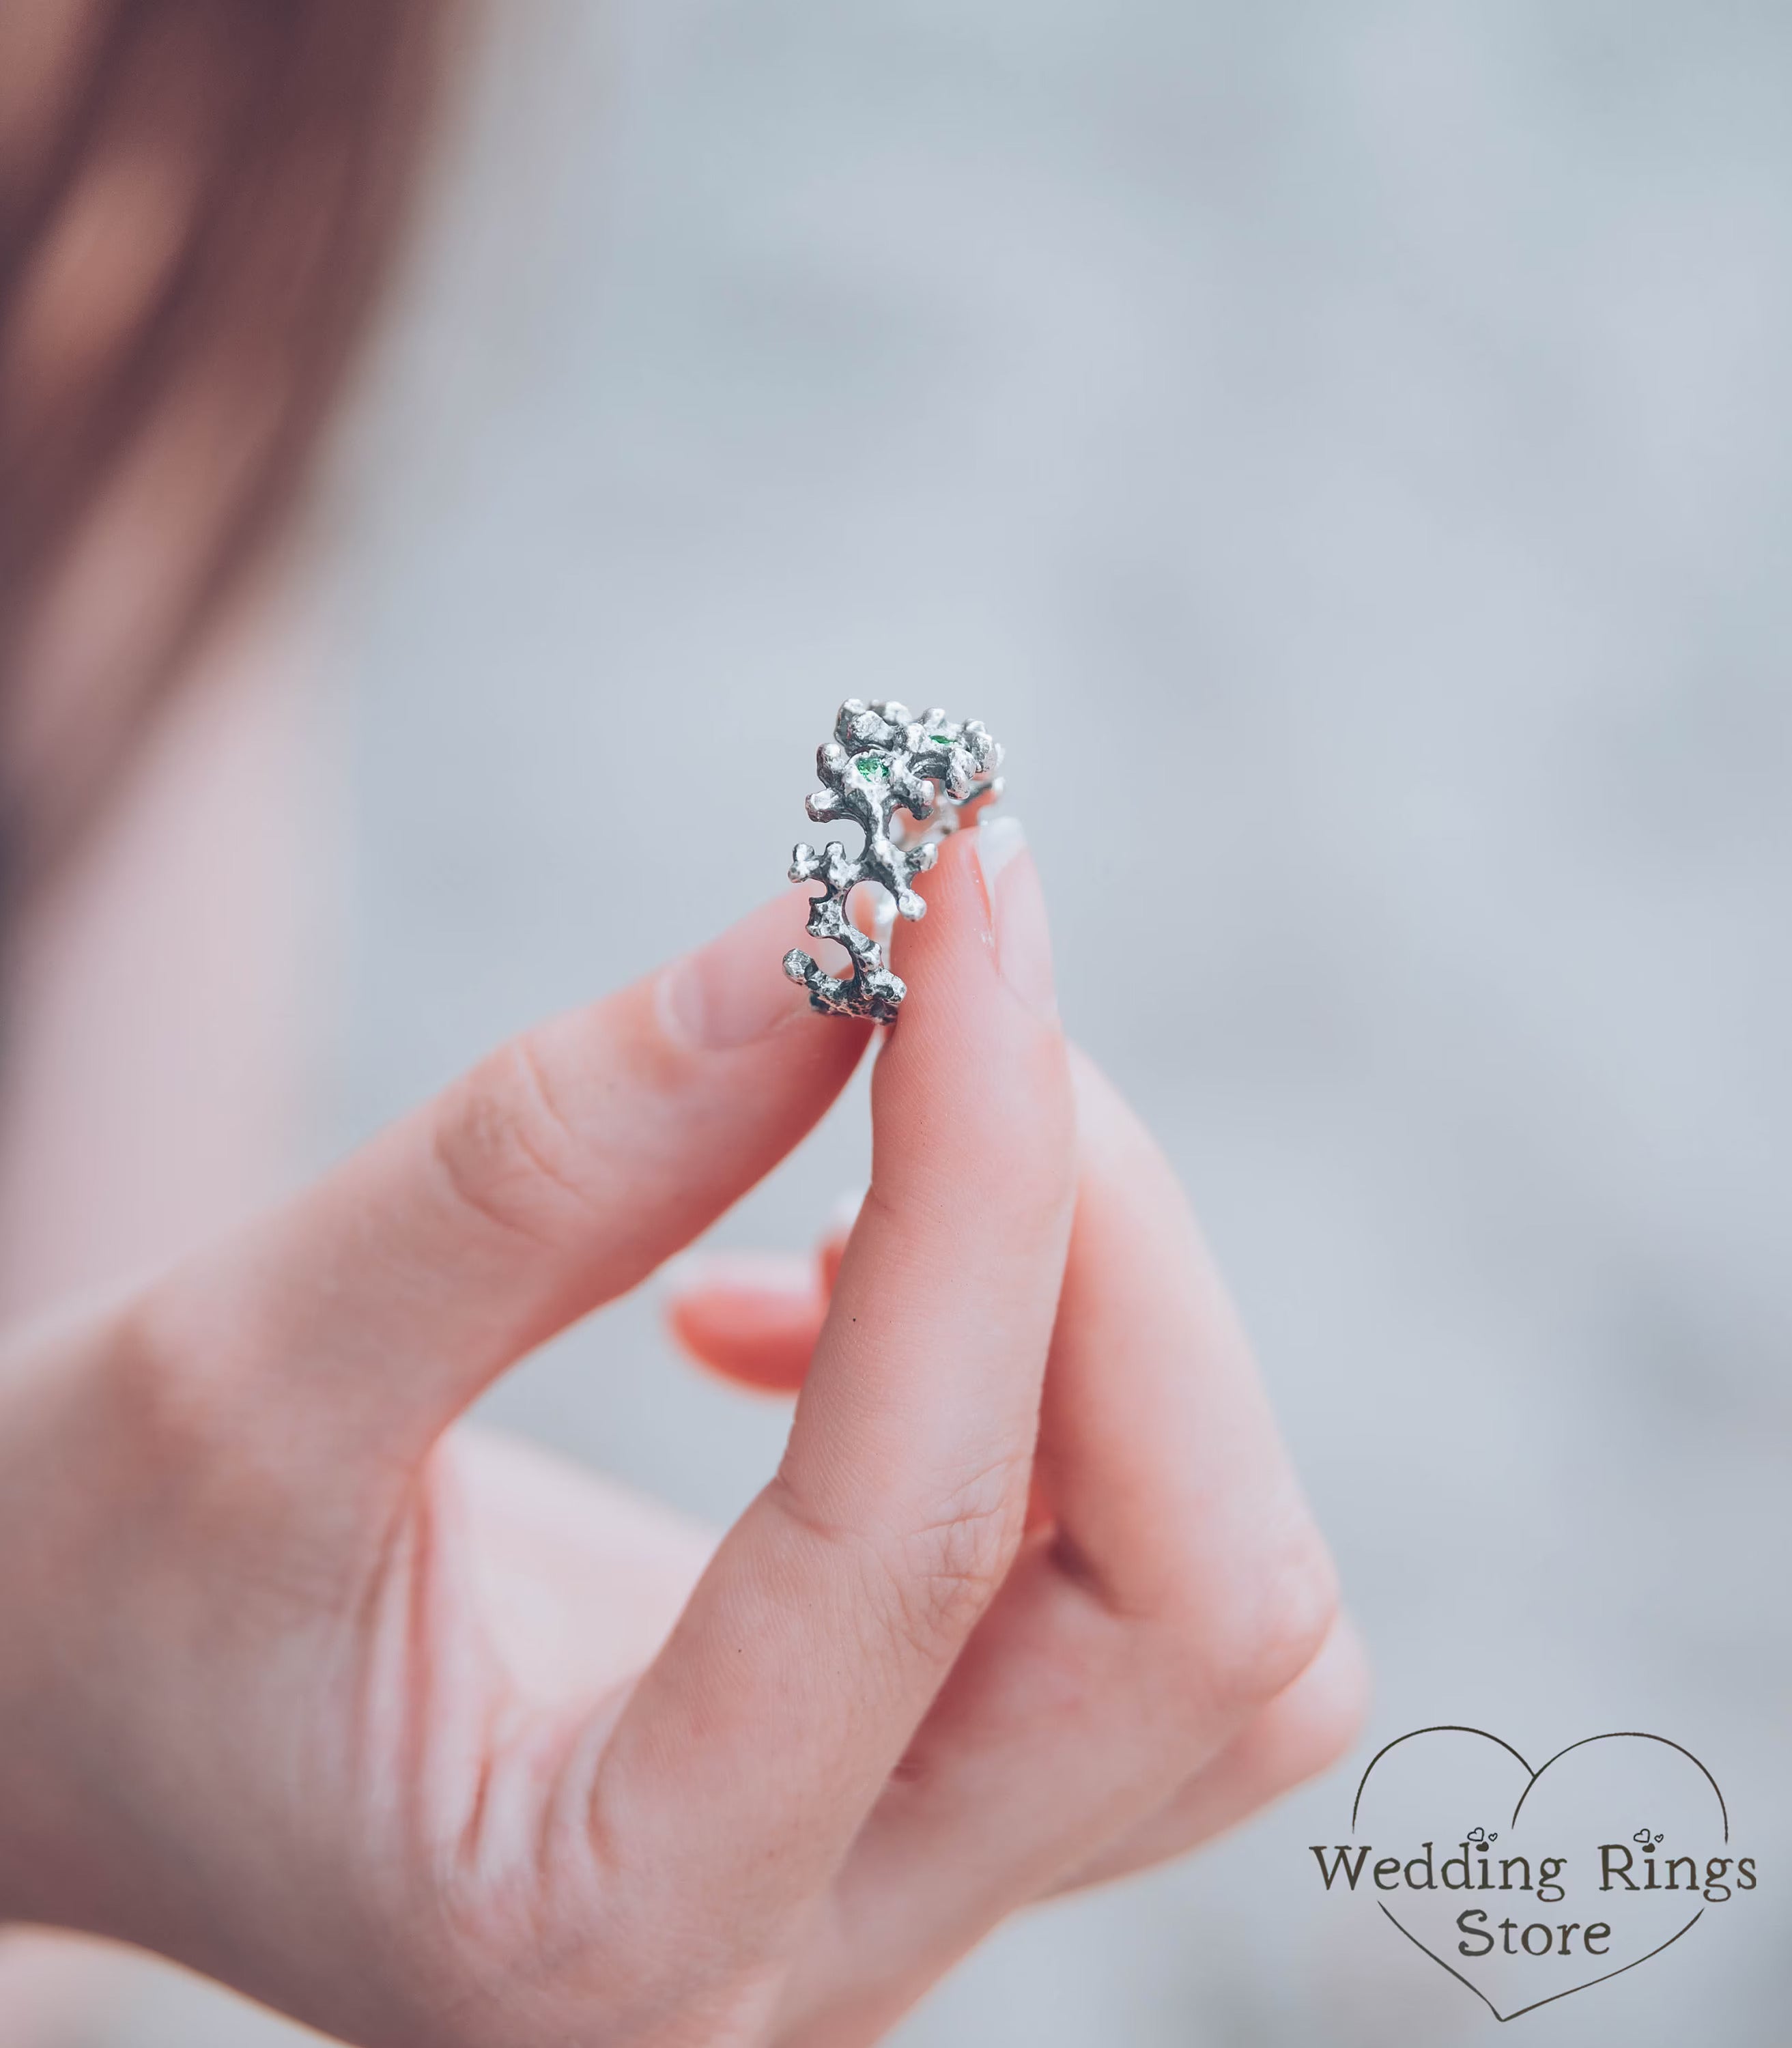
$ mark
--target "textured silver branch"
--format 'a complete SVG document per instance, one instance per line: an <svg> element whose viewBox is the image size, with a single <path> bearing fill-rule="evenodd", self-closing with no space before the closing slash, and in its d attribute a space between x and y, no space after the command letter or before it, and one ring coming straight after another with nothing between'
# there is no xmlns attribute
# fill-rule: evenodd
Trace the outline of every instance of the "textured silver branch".
<svg viewBox="0 0 1792 2048"><path fill-rule="evenodd" d="M914 877L933 866L940 839L958 827L964 807L1001 793L1001 748L979 721L954 722L935 708L913 719L905 706L892 701L848 700L839 709L833 737L817 751L817 768L824 786L806 799L807 814L816 823L846 819L861 826L865 843L850 857L841 843L796 846L789 873L793 882L821 882L823 892L812 899L807 929L812 937L837 942L848 954L851 972L844 978L832 976L800 947L785 954L784 972L807 987L812 1007L823 1013L894 1022L906 991L904 983L885 966L882 944L851 922L847 898L861 882L880 885L896 913L913 921L925 914L925 902L913 889Z"/></svg>

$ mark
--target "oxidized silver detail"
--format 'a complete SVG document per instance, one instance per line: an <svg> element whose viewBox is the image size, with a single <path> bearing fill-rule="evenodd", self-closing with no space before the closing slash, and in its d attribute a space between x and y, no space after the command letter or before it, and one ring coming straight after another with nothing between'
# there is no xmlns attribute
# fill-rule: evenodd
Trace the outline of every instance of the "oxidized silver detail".
<svg viewBox="0 0 1792 2048"><path fill-rule="evenodd" d="M882 943L858 929L848 912L848 898L860 883L877 883L887 894L878 927L885 934L894 924L887 906L913 921L925 914L926 903L913 889L913 879L934 865L940 839L958 828L965 807L1000 795L1002 749L979 721L953 722L937 708L913 720L906 707L893 701L848 700L839 708L833 738L817 750L817 770L824 786L808 797L805 809L815 823L847 818L863 828L865 844L850 858L840 842L830 842L819 851L805 843L796 845L789 872L792 882L820 881L824 892L812 899L807 929L812 937L837 942L848 954L851 971L845 979L832 976L799 947L784 956L785 974L805 985L816 1011L893 1023L906 992L905 983L886 967Z"/></svg>

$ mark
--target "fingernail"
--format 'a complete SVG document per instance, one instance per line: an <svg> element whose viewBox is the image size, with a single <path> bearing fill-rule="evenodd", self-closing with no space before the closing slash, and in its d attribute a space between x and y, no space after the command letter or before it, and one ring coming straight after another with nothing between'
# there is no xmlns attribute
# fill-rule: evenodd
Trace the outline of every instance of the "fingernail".
<svg viewBox="0 0 1792 2048"><path fill-rule="evenodd" d="M677 1041L700 1050L727 1050L747 1044L809 1009L805 992L782 972L782 954L802 939L802 902L793 898L767 902L701 948L668 966L658 978L657 1001L662 1026Z"/></svg>
<svg viewBox="0 0 1792 2048"><path fill-rule="evenodd" d="M677 1300L701 1293L715 1291L741 1292L759 1295L788 1295L808 1299L814 1294L815 1282L810 1260L793 1256L782 1258L762 1252L707 1251L682 1253L661 1268L657 1277L660 1292L668 1300Z"/></svg>
<svg viewBox="0 0 1792 2048"><path fill-rule="evenodd" d="M999 966L1003 978L1028 1006L1047 1018L1056 1020L1057 1010L1049 925L1036 867L1027 851L1024 832L1018 818L999 812L981 820L975 828L976 851L990 907L991 928Z"/></svg>

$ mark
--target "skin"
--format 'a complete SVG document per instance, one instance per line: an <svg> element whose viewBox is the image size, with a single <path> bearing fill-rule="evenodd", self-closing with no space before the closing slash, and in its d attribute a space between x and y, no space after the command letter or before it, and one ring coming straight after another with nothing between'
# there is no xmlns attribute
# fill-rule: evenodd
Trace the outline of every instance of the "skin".
<svg viewBox="0 0 1792 2048"><path fill-rule="evenodd" d="M7 932L5 1041L0 1075L0 1330L14 1330L205 1243L290 1187L304 1128L301 1116L309 1028L319 1020L322 882L330 864L309 824L324 764L312 638L285 597L262 598L219 635L134 756L128 778L52 885L33 892ZM137 1951L17 1926L0 1928L0 2009L6 2048L83 2048L107 2039L114 2007L200 1998L192 1980L158 1968Z"/></svg>
<svg viewBox="0 0 1792 2048"><path fill-rule="evenodd" d="M787 1453L774 1479L716 1546L655 1508L457 1420L491 1379L567 1323L633 1286L739 1197L813 1125L863 1050L862 1028L813 1015L775 964L801 929L800 897L771 904L691 961L519 1039L283 1208L115 1298L15 1339L0 1368L0 1547L28 1563L0 1588L0 1913L140 1943L367 2048L872 2042L996 1922L1029 1900L1178 1852L1330 1760L1354 1733L1361 1681L1325 1555L1179 1191L1146 1135L1057 1027L1038 875L1023 853L989 883L971 832L948 845L897 963L912 992L874 1076L874 1175L858 1220L763 1379L801 1383ZM678 1306L688 1342L723 1321L702 1282Z"/></svg>
<svg viewBox="0 0 1792 2048"><path fill-rule="evenodd" d="M999 935L967 841L950 851L900 965L916 991L877 1075L875 1189L858 1231L827 1249L827 1286L747 1284L731 1330L712 1281L677 1305L686 1339L737 1373L758 1317L758 1379L802 1391L783 1471L721 1543L598 1479L458 1424L466 1402L521 1353L677 1250L804 1134L863 1047L774 979L782 1010L753 1039L705 1045L661 978L530 1035L282 1211L226 1239L283 1170L295 1054L293 727L229 636L216 673L175 701L111 816L12 940L0 1204L0 1918L106 1934L162 1951L357 2042L490 2043L869 2042L992 1924L1026 1900L1178 1852L1327 1762L1352 1732L1361 1673L1236 1333L1162 1161L1041 1008L1042 930L1028 865L1003 875ZM115 508L52 636L10 692L7 758L42 777L107 709L75 688L95 648L136 643L145 594L180 585L184 534L179 494ZM34 374L54 380L152 276L165 191L137 165L90 198L64 262L37 283ZM89 6L60 1L0 14L0 129L54 122ZM96 1949L0 1932L7 2048L98 2035L91 2012L64 2030ZM758 1003L801 913L786 903L715 964L720 1013Z"/></svg>

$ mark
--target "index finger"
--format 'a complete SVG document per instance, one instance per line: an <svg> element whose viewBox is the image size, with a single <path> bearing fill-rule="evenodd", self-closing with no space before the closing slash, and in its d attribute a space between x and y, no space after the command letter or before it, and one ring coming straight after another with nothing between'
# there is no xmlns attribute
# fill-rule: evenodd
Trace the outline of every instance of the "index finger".
<svg viewBox="0 0 1792 2048"><path fill-rule="evenodd" d="M956 836L929 879L927 918L908 933L901 965L910 991L874 1076L875 1166L778 1473L726 1538L663 1654L636 1689L610 1742L593 1795L599 1839L625 1837L669 1802L714 1817L696 1855L657 1857L656 1871L685 1912L708 1895L778 1914L810 1894L841 1856L1010 1563L1023 1524L1041 1383L1067 1246L1074 1189L1074 1114L1065 1045L1051 1000L1049 944L1038 876L1014 822L1003 818Z"/></svg>

